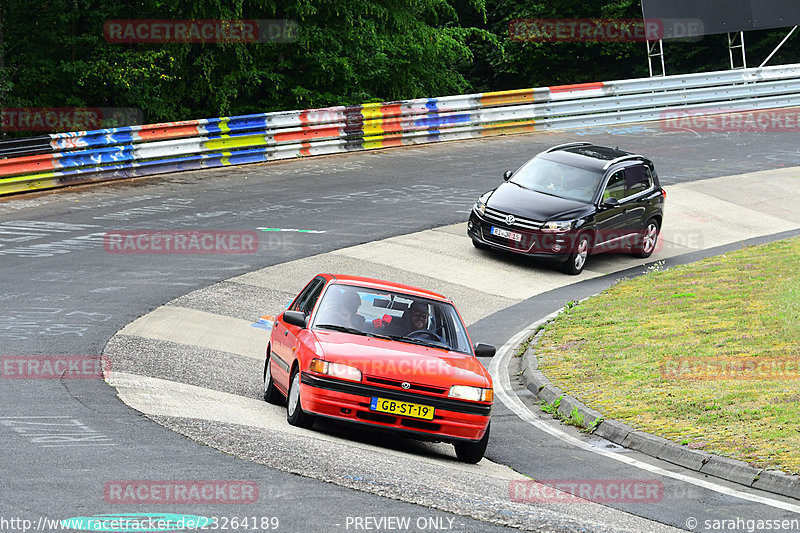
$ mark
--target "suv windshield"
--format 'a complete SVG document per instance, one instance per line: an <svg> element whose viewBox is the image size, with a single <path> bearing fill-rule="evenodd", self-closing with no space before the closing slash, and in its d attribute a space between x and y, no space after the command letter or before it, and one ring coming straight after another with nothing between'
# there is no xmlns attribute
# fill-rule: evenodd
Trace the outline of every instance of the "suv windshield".
<svg viewBox="0 0 800 533"><path fill-rule="evenodd" d="M379 336L414 344L419 344L469 354L473 354L466 330L453 305L447 303L400 293L332 283L323 295L313 319L312 328L346 332L351 334Z"/></svg>
<svg viewBox="0 0 800 533"><path fill-rule="evenodd" d="M515 173L510 182L530 190L566 199L587 203L591 202L603 178L603 174L589 170L537 157L530 161Z"/></svg>

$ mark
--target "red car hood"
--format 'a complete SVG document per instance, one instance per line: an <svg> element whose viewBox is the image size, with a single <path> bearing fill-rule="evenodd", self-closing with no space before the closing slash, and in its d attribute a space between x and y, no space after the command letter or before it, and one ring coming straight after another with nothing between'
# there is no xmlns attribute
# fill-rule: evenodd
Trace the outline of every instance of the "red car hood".
<svg viewBox="0 0 800 533"><path fill-rule="evenodd" d="M397 341L338 332L314 330L314 335L318 343L317 351L326 361L346 364L357 368L366 376L375 376L446 388L456 384L486 388L492 384L490 375L480 362L473 356L436 348Z"/></svg>

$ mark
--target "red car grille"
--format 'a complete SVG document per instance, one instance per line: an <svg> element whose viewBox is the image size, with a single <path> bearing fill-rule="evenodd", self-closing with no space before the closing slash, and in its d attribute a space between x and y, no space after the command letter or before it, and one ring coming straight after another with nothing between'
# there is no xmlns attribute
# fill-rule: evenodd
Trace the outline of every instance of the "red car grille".
<svg viewBox="0 0 800 533"><path fill-rule="evenodd" d="M406 382L410 385L408 388L403 388L402 385L403 381L391 379L366 376L364 381L393 387L404 390L424 392L434 394L447 394L448 389Z"/></svg>

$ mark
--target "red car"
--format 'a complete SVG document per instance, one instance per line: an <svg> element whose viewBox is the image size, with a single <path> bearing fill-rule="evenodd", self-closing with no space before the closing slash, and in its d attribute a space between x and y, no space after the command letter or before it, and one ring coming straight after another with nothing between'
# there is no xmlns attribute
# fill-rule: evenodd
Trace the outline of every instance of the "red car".
<svg viewBox="0 0 800 533"><path fill-rule="evenodd" d="M491 376L475 356L490 357L496 352L493 346L480 343L473 346L461 317L450 300L438 294L411 286L361 277L321 274L310 281L285 311L276 317L266 352L264 375L264 399L271 403L286 402L288 423L309 428L316 417L325 417L402 433L412 438L453 443L458 459L476 464L483 456L488 442L493 393Z"/></svg>

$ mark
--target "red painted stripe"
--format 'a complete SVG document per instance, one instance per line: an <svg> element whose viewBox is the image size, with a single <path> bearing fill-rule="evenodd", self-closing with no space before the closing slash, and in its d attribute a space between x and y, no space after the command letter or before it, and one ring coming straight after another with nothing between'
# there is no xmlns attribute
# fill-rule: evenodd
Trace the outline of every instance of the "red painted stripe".
<svg viewBox="0 0 800 533"><path fill-rule="evenodd" d="M304 126L301 131L277 133L273 136L276 142L297 141L303 141L316 138L337 137L342 133L338 126L330 126L322 127Z"/></svg>
<svg viewBox="0 0 800 533"><path fill-rule="evenodd" d="M195 136L199 135L197 121L188 121L184 123L170 123L150 125L136 132L142 141L147 141Z"/></svg>
<svg viewBox="0 0 800 533"><path fill-rule="evenodd" d="M389 104L381 106L381 112L384 117L394 117L398 116L403 115L402 104L396 103L398 104Z"/></svg>
<svg viewBox="0 0 800 533"><path fill-rule="evenodd" d="M390 147L403 146L403 140L402 136L397 136L393 135L385 137L379 141L381 148Z"/></svg>
<svg viewBox="0 0 800 533"><path fill-rule="evenodd" d="M602 89L604 86L604 82L595 82L593 83L587 83L566 85L554 86L549 87L549 90L553 93L574 91L578 91L598 89Z"/></svg>
<svg viewBox="0 0 800 533"><path fill-rule="evenodd" d="M52 170L58 168L55 163L56 159L53 154L30 156L0 160L0 177L5 176L12 176L21 174L42 172Z"/></svg>

